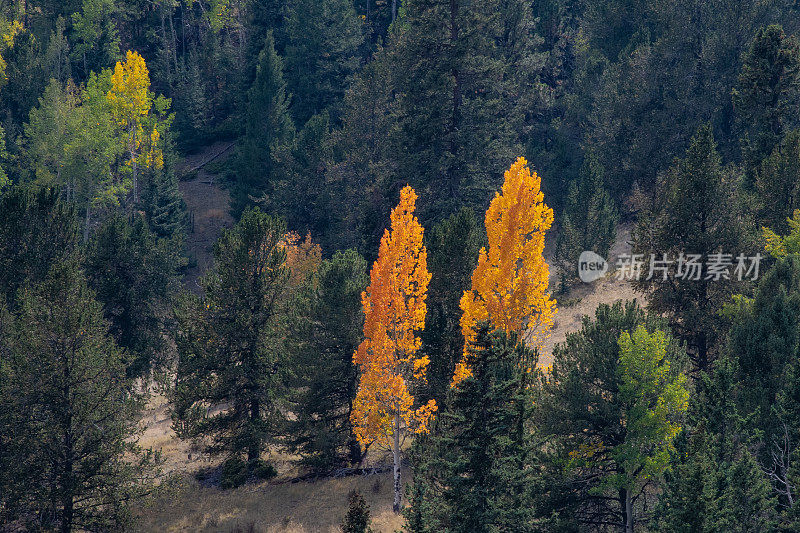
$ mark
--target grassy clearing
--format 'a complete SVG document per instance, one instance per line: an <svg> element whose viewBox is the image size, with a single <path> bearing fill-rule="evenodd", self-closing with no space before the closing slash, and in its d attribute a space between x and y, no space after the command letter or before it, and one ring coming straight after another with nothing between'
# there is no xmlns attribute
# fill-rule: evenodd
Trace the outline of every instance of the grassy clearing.
<svg viewBox="0 0 800 533"><path fill-rule="evenodd" d="M176 488L155 498L140 509L136 531L147 532L221 532L288 533L339 532L339 524L348 507L347 499L349 491L355 488L360 489L371 508L375 533L390 533L402 528L403 518L392 513L392 490L391 473L380 474L295 483L285 482L270 482L246 485L237 489L224 491L214 487L204 487L188 474L180 481Z"/></svg>

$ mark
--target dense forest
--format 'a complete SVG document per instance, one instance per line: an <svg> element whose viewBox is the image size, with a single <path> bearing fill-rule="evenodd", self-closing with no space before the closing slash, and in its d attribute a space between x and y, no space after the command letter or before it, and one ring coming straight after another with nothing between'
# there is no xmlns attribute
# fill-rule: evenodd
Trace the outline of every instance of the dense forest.
<svg viewBox="0 0 800 533"><path fill-rule="evenodd" d="M0 531L138 531L149 512L193 482L221 495L286 483L387 475L393 515L408 533L559 532L800 532L800 3L783 0L0 0ZM172 439L208 461L169 469L162 451L141 439L155 397L166 403ZM596 286L614 276L637 293L636 300L602 297L571 329L558 319ZM328 522L348 533L374 531L367 493L333 494L346 508ZM211 242L198 244L199 213L192 205L213 195L225 204ZM567 332L553 347L547 341L558 326Z"/></svg>

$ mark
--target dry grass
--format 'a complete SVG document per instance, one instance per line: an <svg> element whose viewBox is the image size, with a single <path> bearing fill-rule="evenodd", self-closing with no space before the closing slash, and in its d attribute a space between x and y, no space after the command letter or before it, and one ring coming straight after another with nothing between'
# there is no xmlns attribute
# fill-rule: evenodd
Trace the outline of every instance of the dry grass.
<svg viewBox="0 0 800 533"><path fill-rule="evenodd" d="M348 507L347 499L349 491L355 488L360 489L371 508L374 532L379 533L390 533L400 529L403 523L402 517L394 514L391 509L392 495L391 473L296 483L261 483L224 491L217 488L202 486L190 476L186 477L181 487L150 502L140 510L137 531L148 532L233 532L237 526L244 531L286 533L337 532Z"/></svg>
<svg viewBox="0 0 800 533"><path fill-rule="evenodd" d="M594 312L598 305L602 303L610 304L618 300L628 300L637 299L643 306L642 295L635 292L631 283L624 280L617 280L612 271L602 278L592 283L586 284L580 282L571 289L567 295L561 296L557 299L570 302L569 306L558 306L558 311L555 316L554 325L549 338L544 342L539 361L541 367L549 366L552 362L552 351L556 344L564 342L568 333L580 330L583 315L594 316ZM618 227L617 238L607 258L610 270L614 269L618 257L622 254L629 254L631 250L630 242L632 225L626 224ZM557 272L555 267L551 267L551 275L550 286L554 287L557 282Z"/></svg>
<svg viewBox="0 0 800 533"><path fill-rule="evenodd" d="M150 448L161 453L163 460L162 470L166 474L178 472L195 471L201 468L210 466L215 463L207 455L199 453L198 449L191 442L178 439L173 430L167 399L162 395L157 393L152 395L149 403L140 422L143 432L138 442L143 448Z"/></svg>
<svg viewBox="0 0 800 533"><path fill-rule="evenodd" d="M160 451L164 460L163 472L177 477L137 512L137 532L212 532L233 533L238 525L242 533L279 532L295 533L316 532L335 532L347 509L348 492L355 488L360 490L371 507L373 519L373 530L377 533L390 533L402 528L403 519L392 512L392 484L391 473L294 483L286 480L300 473L297 468L297 457L274 449L264 457L279 470L279 478L275 481L251 484L232 490L225 490L200 484L192 475L199 470L218 464L219 460L202 453L189 442L178 439L172 429L167 400L161 395L154 393L141 421L143 433L139 441L140 446Z"/></svg>

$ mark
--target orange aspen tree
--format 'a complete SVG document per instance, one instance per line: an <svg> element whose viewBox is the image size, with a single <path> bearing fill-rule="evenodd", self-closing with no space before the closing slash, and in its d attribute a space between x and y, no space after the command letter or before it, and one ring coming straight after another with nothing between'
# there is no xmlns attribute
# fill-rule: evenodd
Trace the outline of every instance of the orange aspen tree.
<svg viewBox="0 0 800 533"><path fill-rule="evenodd" d="M286 264L289 269L289 277L288 284L289 288L295 290L307 283L313 283L315 275L319 268L322 261L322 254L320 245L313 242L311 236L310 231L303 240L298 233L291 231L284 235L283 244L286 251Z"/></svg>
<svg viewBox="0 0 800 533"><path fill-rule="evenodd" d="M375 442L385 445L392 451L394 471L394 512L399 514L401 498L400 473L401 436L428 431L428 424L437 407L434 400L416 408L412 392L414 387L424 381L429 361L427 356L417 356L422 341L416 334L424 328L426 309L426 292L431 276L427 269L427 252L423 242L423 229L414 215L416 193L409 185L401 190L399 205L391 212L391 230L386 230L381 240L378 257L370 273L370 284L361 297L365 316L364 339L354 354L353 361L360 368L361 376L351 416L355 435L363 447Z"/></svg>
<svg viewBox="0 0 800 533"><path fill-rule="evenodd" d="M553 223L553 211L544 202L543 194L540 189L541 179L535 172L531 173L524 158L520 157L506 173L501 193L496 193L486 213L485 224L488 240L488 249L481 248L477 266L473 272L471 289L464 292L460 304L463 314L460 322L465 340L464 354L475 339L475 324L488 319L496 329L519 334L528 333L528 340L540 345L552 324L557 305L547 292L549 281L549 267L543 257L545 233ZM472 374L463 359L456 367L453 380L454 385Z"/></svg>

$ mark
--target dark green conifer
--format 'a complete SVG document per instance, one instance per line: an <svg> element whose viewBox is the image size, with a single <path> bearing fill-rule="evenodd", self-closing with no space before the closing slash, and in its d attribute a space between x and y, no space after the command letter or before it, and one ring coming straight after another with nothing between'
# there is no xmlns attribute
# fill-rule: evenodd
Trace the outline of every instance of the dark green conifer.
<svg viewBox="0 0 800 533"><path fill-rule="evenodd" d="M104 305L104 314L110 325L110 331L120 346L126 349L125 358L127 370L131 376L140 376L156 367L160 367L167 363L166 358L170 348L167 339L167 322L170 309L179 288L179 278L177 272L183 261L174 241L159 239L150 231L143 216L133 215L129 218L117 214L99 227L88 244L86 258L86 274L98 300Z"/></svg>
<svg viewBox="0 0 800 533"><path fill-rule="evenodd" d="M126 376L123 352L113 341L102 315L102 307L88 286L73 257L55 264L44 281L26 288L20 293L19 312L12 325L3 324L0 350L3 382L0 388L0 441L13 443L8 449L3 445L0 457L4 488L0 493L0 520L6 523L16 522L29 530L104 531L125 529L130 517L130 505L151 489L139 481L147 481L147 467L150 457L137 448L135 436L142 400Z"/></svg>
<svg viewBox="0 0 800 533"><path fill-rule="evenodd" d="M74 208L61 200L59 191L52 189L43 189L32 191L23 187L14 187L0 198L0 292L10 307L14 308L14 298L18 289L27 282L35 284L43 281L52 266L64 260L76 249L78 242L78 222Z"/></svg>
<svg viewBox="0 0 800 533"><path fill-rule="evenodd" d="M733 100L743 133L742 144L742 154L748 178L752 180L756 169L763 159L770 155L787 129L797 126L797 99L800 94L800 47L794 37L787 36L780 25L771 25L758 30L748 50L744 53L737 85L733 91Z"/></svg>
<svg viewBox="0 0 800 533"><path fill-rule="evenodd" d="M416 459L411 497L412 505L406 514L410 530L416 532L510 531L532 531L530 496L532 473L529 419L532 405L532 386L539 354L518 342L514 334L508 336L484 323L478 331L476 345L468 356L468 363L474 374L452 390L446 406L439 415L429 437L422 439L415 453Z"/></svg>
<svg viewBox="0 0 800 533"><path fill-rule="evenodd" d="M286 251L282 243L286 230L285 224L255 208L246 210L235 228L224 231L214 248L214 267L201 281L203 297L188 296L179 308L177 346L179 357L174 395L176 427L181 436L205 438L209 452L226 455L231 462L246 458L251 474L258 468L261 454L268 442L281 432L284 421L284 404L294 367L287 359L282 325L287 307L286 289L289 272L286 266ZM204 406L226 404L230 408L217 412L207 412Z"/></svg>
<svg viewBox="0 0 800 533"><path fill-rule="evenodd" d="M360 65L360 59L363 36L361 25L351 0L330 0L322 2L315 0L298 0L292 3L286 20L287 44L285 53L286 63L286 77L293 100L291 111L297 125L304 124L313 116L327 110L336 124L340 119L342 101L352 75Z"/></svg>
<svg viewBox="0 0 800 533"><path fill-rule="evenodd" d="M289 113L289 97L283 75L283 63L276 51L272 33L269 32L259 57L254 81L248 92L244 135L240 142L236 185L233 192L233 213L238 214L258 199L265 199L268 204L275 201L275 187L284 174L289 162L291 144L294 140L295 128Z"/></svg>
<svg viewBox="0 0 800 533"><path fill-rule="evenodd" d="M342 533L371 533L370 522L370 510L369 506L365 501L362 494L358 490L354 490L349 493L348 499L349 501L349 508L347 513L341 526Z"/></svg>
<svg viewBox="0 0 800 533"><path fill-rule="evenodd" d="M735 182L722 168L710 125L705 125L698 130L684 156L671 167L658 193L655 209L641 216L634 232L634 253L640 254L645 266L636 284L646 292L649 308L666 315L675 334L688 343L688 349L697 369L703 370L708 368L721 325L718 311L742 285L734 271L739 254L750 256L753 249L749 234L753 232L741 210ZM728 278L713 279L708 276L707 265L716 253L728 254ZM669 270L665 280L662 269L649 276L650 257L662 262L666 255L667 263L661 263ZM696 255L702 271L692 270L687 266L691 254ZM679 261L683 253L683 264Z"/></svg>
<svg viewBox="0 0 800 533"><path fill-rule="evenodd" d="M559 259L562 281L565 285L576 278L578 258L583 251L593 251L606 259L616 236L616 229L619 218L614 202L604 186L604 171L596 157L591 153L587 155L578 178L570 184L556 247L556 254Z"/></svg>
<svg viewBox="0 0 800 533"><path fill-rule="evenodd" d="M335 253L331 259L324 261L320 267L303 331L298 348L298 365L302 387L297 400L296 420L291 431L293 445L303 457L303 462L315 469L326 471L333 467L360 461L363 453L351 430L350 415L358 381L358 371L352 361L353 355L361 340L363 319L361 294L368 284L367 262L353 249Z"/></svg>
<svg viewBox="0 0 800 533"><path fill-rule="evenodd" d="M472 273L476 264L479 250L484 239L482 229L471 208L465 207L433 227L427 235L428 267L432 275L428 290L426 326L422 334L423 348L431 360L427 374L429 394L439 402L444 401L449 390L456 364L463 354L464 341L460 323L461 314L460 301L465 290L470 287Z"/></svg>
<svg viewBox="0 0 800 533"><path fill-rule="evenodd" d="M763 160L756 170L755 187L758 196L761 220L764 225L781 234L785 233L789 230L787 221L800 206L800 130L789 131L775 147L770 155Z"/></svg>

